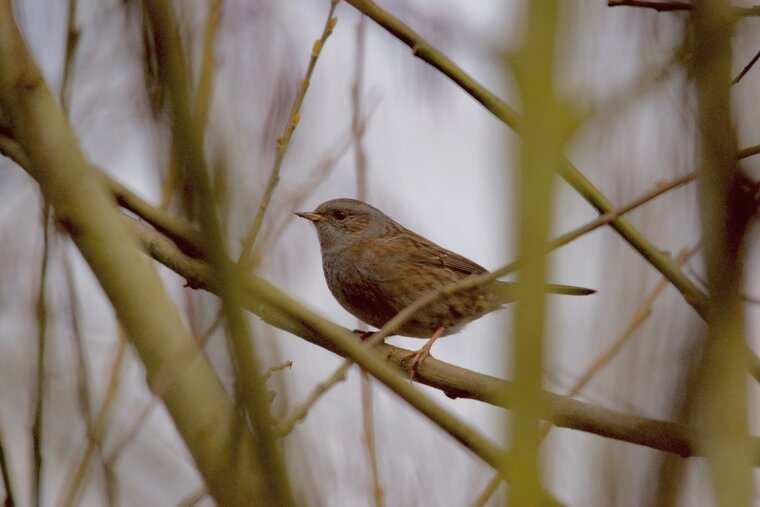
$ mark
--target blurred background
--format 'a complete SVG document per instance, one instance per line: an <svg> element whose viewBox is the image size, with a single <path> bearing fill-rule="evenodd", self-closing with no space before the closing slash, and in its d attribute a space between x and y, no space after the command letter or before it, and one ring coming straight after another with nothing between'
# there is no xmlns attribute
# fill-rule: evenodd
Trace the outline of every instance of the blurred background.
<svg viewBox="0 0 760 507"><path fill-rule="evenodd" d="M359 325L331 296L323 279L318 240L311 224L292 216L326 200L366 192L366 200L408 228L493 270L516 259L515 179L518 171L519 137L443 75L414 57L408 48L345 2L336 8L337 25L320 53L255 251L258 273L325 317L351 329ZM0 430L19 505L30 505L41 268L46 249L45 305L47 318L42 429L42 505L60 505L87 444L87 425L108 392L121 342L111 306L71 241L57 231L44 241L41 198L35 181L5 157L0 164ZM618 205L697 168L699 149L694 88L684 64L688 61L688 13L608 6L605 1L561 1L556 68L557 93L572 103L581 119L565 153L600 190ZM583 401L656 419L685 421L684 389L699 357L705 324L670 285L646 302L662 277L611 229L601 228L550 254L551 282L596 287L598 295L585 298L549 298L545 386L563 395L626 330L643 306L645 316L620 348L576 396ZM18 23L52 90L60 94L84 153L101 169L152 203L183 213L178 195L168 198L171 137L146 49L142 7L134 0L78 0L73 21L80 35L65 78L69 1L15 0ZM205 147L231 252L236 255L259 205L275 156L275 144L286 124L315 42L322 32L330 1L221 0L213 51L213 82ZM168 414L147 388L142 364L129 346L119 369L112 408L76 504L139 506L188 505L203 483ZM680 460L660 452L575 431L554 428L542 444L546 484L556 499L572 506L713 505L707 468L702 459ZM473 505L491 480L494 471L385 388L372 380L378 473L386 506ZM307 417L282 441L292 485L300 506L374 505L370 463L365 446L359 370L355 367L311 408ZM518 1L387 0L380 3L518 111L521 104L508 58L523 42L525 3ZM292 367L273 373L266 386L276 393L272 413L282 417L341 364L342 358L250 317L264 369L292 361ZM434 357L482 373L508 378L512 308L471 323L464 331L436 342ZM697 246L700 236L696 185L692 183L673 190L631 213L628 218L657 247L674 255ZM216 297L183 287L184 280L162 267L163 278L191 332L200 337L210 328L206 350L225 386L233 386L223 328L211 328L220 306ZM760 140L760 112L754 92L760 84L760 69L752 69L731 90L740 149ZM199 75L211 1L173 2L195 77ZM473 400L451 400L435 389L420 386L420 390L502 443L505 411ZM598 214L564 182L556 178L553 236L593 220ZM737 75L760 48L758 20L749 16L736 24L733 70ZM754 235L747 242L747 296L760 298ZM685 262L684 271L700 286L706 277L699 252ZM757 346L758 305L747 301L747 340ZM423 342L394 336L389 342L415 351ZM506 493L503 484L487 505L502 505ZM759 169L757 157L743 161L748 174ZM755 408L758 391L751 383L749 407ZM211 498L200 496L197 505L213 505Z"/></svg>

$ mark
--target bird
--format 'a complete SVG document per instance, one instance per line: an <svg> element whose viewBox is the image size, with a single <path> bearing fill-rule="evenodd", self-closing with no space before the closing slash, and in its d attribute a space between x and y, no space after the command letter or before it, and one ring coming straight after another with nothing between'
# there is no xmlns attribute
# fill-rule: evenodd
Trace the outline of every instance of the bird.
<svg viewBox="0 0 760 507"><path fill-rule="evenodd" d="M316 228L320 245L324 275L329 289L341 306L364 323L379 329L403 309L427 293L440 289L471 275L489 273L487 269L467 258L449 250L404 227L376 208L362 201L348 198L340 198L323 202L312 212L295 212L297 216L310 221ZM429 339L422 348L403 359L412 359L411 370L413 375L430 354L431 347L438 338L459 332L468 323L517 300L520 292L519 285L513 282L494 281L439 298L420 310L395 330L396 335ZM590 295L597 291L582 287L549 284L545 290L550 293L569 295Z"/></svg>

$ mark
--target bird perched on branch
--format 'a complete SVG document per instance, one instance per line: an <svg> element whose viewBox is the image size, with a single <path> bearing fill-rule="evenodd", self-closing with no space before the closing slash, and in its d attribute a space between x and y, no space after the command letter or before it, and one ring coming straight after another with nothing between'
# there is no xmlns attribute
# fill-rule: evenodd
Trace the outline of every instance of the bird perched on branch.
<svg viewBox="0 0 760 507"><path fill-rule="evenodd" d="M426 294L445 287L470 275L489 273L486 269L474 262L442 247L402 226L379 210L361 201L342 198L321 203L314 212L296 212L297 216L307 219L315 225L320 242L325 279L332 294L345 309L366 324L380 328L402 310ZM485 285L467 289L437 299L423 308L396 329L395 334L412 337L430 338L420 350L408 355L412 360L412 372L416 370L428 355L436 338L459 332L466 324L519 298L519 284L494 280ZM580 287L561 285L547 285L546 292L567 295L592 295L594 290Z"/></svg>

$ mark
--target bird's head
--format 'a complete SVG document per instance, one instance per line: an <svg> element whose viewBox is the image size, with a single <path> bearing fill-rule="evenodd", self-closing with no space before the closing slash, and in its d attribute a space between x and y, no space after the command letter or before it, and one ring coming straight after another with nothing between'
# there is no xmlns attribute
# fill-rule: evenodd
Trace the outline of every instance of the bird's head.
<svg viewBox="0 0 760 507"><path fill-rule="evenodd" d="M321 204L312 212L296 212L295 214L312 222L316 227L323 252L333 250L341 250L349 246L353 242L382 234L393 221L379 210L359 200L344 198L327 201Z"/></svg>

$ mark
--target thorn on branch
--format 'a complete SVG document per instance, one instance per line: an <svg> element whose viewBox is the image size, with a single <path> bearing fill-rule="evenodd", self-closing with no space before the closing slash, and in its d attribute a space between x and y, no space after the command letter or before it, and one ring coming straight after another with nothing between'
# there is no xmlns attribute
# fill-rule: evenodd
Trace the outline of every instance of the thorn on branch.
<svg viewBox="0 0 760 507"><path fill-rule="evenodd" d="M281 364L268 368L265 372L262 377L263 380L266 381L271 378L271 377L274 372L281 371L292 368L293 362L289 360Z"/></svg>

